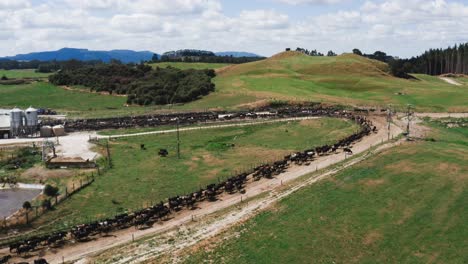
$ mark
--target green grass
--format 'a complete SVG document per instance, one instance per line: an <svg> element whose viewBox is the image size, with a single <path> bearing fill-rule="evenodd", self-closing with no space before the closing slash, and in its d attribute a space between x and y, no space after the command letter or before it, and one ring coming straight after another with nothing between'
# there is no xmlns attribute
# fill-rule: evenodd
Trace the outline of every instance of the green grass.
<svg viewBox="0 0 468 264"><path fill-rule="evenodd" d="M237 65L222 73L215 79L217 90L214 95L244 96L252 96L256 98L250 102L263 99L274 99L298 101L305 100L358 105L376 105L385 106L389 104L402 107L412 103L419 111L464 111L468 109L468 96L464 89L444 82L436 77L418 74L414 75L420 80L409 80L392 77L387 72L387 66L383 63L348 54L335 57L313 57L292 53L284 53L263 61ZM207 96L206 101L211 99Z"/></svg>
<svg viewBox="0 0 468 264"><path fill-rule="evenodd" d="M95 182L84 190L59 205L56 211L50 212L39 219L35 226L55 220L53 228L72 223L80 223L88 219L114 215L125 210L138 208L149 202L156 202L174 195L190 192L210 183L216 182L218 178L229 177L236 172L245 171L249 167L265 161L275 160L296 150L302 150L310 146L316 146L333 142L354 132L358 127L349 121L326 118L299 122L289 122L234 128L181 132L181 160L177 159L176 150L176 133L121 139L111 142L112 163L114 167L103 175L96 178ZM160 148L168 149L170 155L166 158L162 158L157 155ZM140 150L140 144L145 144L147 150Z"/></svg>
<svg viewBox="0 0 468 264"><path fill-rule="evenodd" d="M20 70L4 70L0 69L0 77L5 76L10 79L13 78L17 79L18 78L45 78L49 76L51 74L47 73L36 73L34 69Z"/></svg>
<svg viewBox="0 0 468 264"><path fill-rule="evenodd" d="M249 63L235 65L219 73L214 80L216 91L191 103L168 106L137 106L123 107L127 98L86 93L87 89L79 86L75 91L59 91L59 88L42 84L21 85L0 87L0 107L19 105L28 107L29 105L55 108L61 112L81 117L104 117L137 115L161 112L190 111L211 109L216 110L232 110L250 108L258 104L277 100L286 101L309 101L358 106L386 106L391 103L397 110L403 111L407 104L413 104L418 112L461 112L468 111L468 95L464 86L451 85L434 76L414 74L417 80L409 80L391 77L388 73L388 66L380 62L349 54L333 57L311 57L292 52L280 54L265 60ZM228 64L192 63L158 63L151 66L185 68L221 68ZM458 82L468 83L464 78L457 78ZM44 100L44 94L50 95L50 100ZM8 95L3 96L7 91Z"/></svg>
<svg viewBox="0 0 468 264"><path fill-rule="evenodd" d="M238 239L234 236L227 240L215 239L186 259L186 263L199 263L203 262L216 263L465 263L468 258L467 245L468 229L468 209L465 204L468 199L468 128L446 129L441 123L431 124L437 130L433 135L435 142L419 142L404 145L384 152L344 171L333 177L301 190L280 201L273 209L261 213L255 217L230 231L239 234Z"/></svg>
<svg viewBox="0 0 468 264"><path fill-rule="evenodd" d="M123 109L127 98L88 93L84 92L66 90L45 82L39 82L31 84L23 85L0 86L0 107L13 107L15 106L24 108L30 106L51 108L63 112L86 112L99 111L113 109Z"/></svg>
<svg viewBox="0 0 468 264"><path fill-rule="evenodd" d="M204 69L217 69L228 66L231 64L221 63L195 63L175 62L162 62L160 63L152 63L148 65L150 65L154 68L158 67L163 68L168 67L168 66L184 70L187 69L199 69L197 70Z"/></svg>

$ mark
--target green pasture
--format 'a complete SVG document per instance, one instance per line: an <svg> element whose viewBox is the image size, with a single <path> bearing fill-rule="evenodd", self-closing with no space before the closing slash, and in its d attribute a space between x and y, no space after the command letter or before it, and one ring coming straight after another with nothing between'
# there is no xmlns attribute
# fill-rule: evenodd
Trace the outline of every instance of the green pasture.
<svg viewBox="0 0 468 264"><path fill-rule="evenodd" d="M49 76L51 74L47 73L39 73L34 70L35 69L15 70L6 70L0 69L0 77L5 76L10 79L27 78L45 78Z"/></svg>
<svg viewBox="0 0 468 264"><path fill-rule="evenodd" d="M230 230L227 234L230 238L224 241L221 237L213 238L214 243L206 243L185 259L186 263L359 263L465 263L468 258L467 244L468 230L468 209L466 205L468 198L468 127L447 128L443 123L436 122L430 125L436 130L429 136L432 140L409 143L387 150L332 177L297 192L282 200L271 209L261 213L252 219Z"/></svg>
<svg viewBox="0 0 468 264"><path fill-rule="evenodd" d="M354 132L359 127L351 122L339 119L325 118L298 122L288 122L240 127L181 132L181 160L176 157L176 133L126 138L109 141L113 168L98 177L93 184L59 205L55 211L49 212L34 223L35 227L54 221L53 228L84 222L91 219L107 217L129 210L140 208L150 203L154 203L174 195L187 193L218 180L248 169L263 162L276 160L291 152L336 141ZM163 158L158 156L159 149L167 149L170 156ZM145 144L145 151L140 148L140 144Z"/></svg>
<svg viewBox="0 0 468 264"><path fill-rule="evenodd" d="M417 79L407 80L390 76L386 65L379 62L348 54L335 57L313 57L292 53L284 53L266 60L246 64L236 65L219 75L215 80L217 88L217 96L232 96L238 94L244 97L251 96L256 98L250 102L263 99L273 99L297 101L314 101L358 105L385 106L391 104L397 107L403 107L407 104L413 104L418 111L462 111L468 109L468 95L465 89L449 84L433 76L414 74ZM211 99L207 97L203 99L207 101Z"/></svg>

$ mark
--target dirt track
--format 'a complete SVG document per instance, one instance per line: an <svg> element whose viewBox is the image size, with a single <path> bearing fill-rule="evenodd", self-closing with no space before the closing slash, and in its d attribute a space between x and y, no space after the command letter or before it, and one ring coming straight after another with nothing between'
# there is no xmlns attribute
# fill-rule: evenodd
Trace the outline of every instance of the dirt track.
<svg viewBox="0 0 468 264"><path fill-rule="evenodd" d="M445 77L438 77L442 80L450 84L458 86L461 86L462 84L451 78Z"/></svg>
<svg viewBox="0 0 468 264"><path fill-rule="evenodd" d="M249 203L249 206L234 216L230 215L226 216L222 220L208 225L202 233L215 234L237 222L237 221L254 213L254 211L264 207L284 196L276 195L272 195L272 191L276 190L285 184L300 177L345 160L345 153L336 154L321 157L312 162L310 166L294 166L290 168L286 172L271 180L263 179L257 182L253 182L248 184L246 189L247 193L243 195L238 194L221 196L219 201L212 203L205 202L199 205L200 209L193 211L183 211L175 216L172 220L168 221L161 225L157 224L151 228L144 230L135 230L132 228L113 233L111 237L105 237L85 243L80 243L60 249L58 252L49 251L45 252L45 258L51 263L62 263L62 256L65 261L75 261L89 257L103 251L131 242L133 238L137 239L146 236L159 234L184 225L192 221L192 214L197 220L201 218L240 203L242 199L247 199L269 191L270 194L265 201L261 199L255 202ZM385 119L381 117L377 118L371 118L375 125L379 128L379 132L366 137L354 145L352 149L355 154L363 153L371 147L381 143L387 140L387 132ZM286 195L295 188L299 188L307 182L311 183L332 174L328 172L302 183L282 195ZM166 246L152 248L144 252L143 259L151 252L150 256L159 252L168 250ZM396 126L392 126L391 133L395 136L401 133L402 130ZM187 241L177 246L171 245L171 248L185 247ZM143 260L136 256L131 256L133 260L138 259ZM200 236L199 239L203 239L206 236ZM206 230L212 230L207 233ZM352 162L347 166L351 166ZM391 145L384 145L388 147Z"/></svg>
<svg viewBox="0 0 468 264"><path fill-rule="evenodd" d="M177 251L210 237L241 221L250 217L260 210L267 207L279 199L288 195L296 190L326 177L371 156L370 147L385 142L388 136L385 119L381 117L376 117L371 119L379 129L379 133L366 137L352 147L354 154L366 153L364 156L349 160L344 165L329 171L309 177L298 183L292 180L345 160L344 153L320 157L309 166L293 166L286 172L271 180L263 179L257 182L252 182L247 185L247 194L222 195L219 201L212 203L205 202L200 204L200 209L193 211L183 211L170 220L162 224L156 224L151 228L144 230L136 230L132 228L113 233L111 237L105 237L86 243L80 243L62 248L57 252L52 250L45 252L45 258L51 263L62 263L62 256L65 261L79 261L79 263L86 263L94 256L100 254L110 257L120 257L119 261L112 261L112 263L119 263L138 262L153 258L164 252L176 254ZM162 234L168 236L190 228L190 236L172 239L168 242L163 239L154 239L155 235ZM206 221L209 216L238 204L241 208L236 212L222 215L214 221ZM394 120L398 126L392 125L390 134L395 136L403 132L405 121ZM150 246L146 243L130 243L134 239L142 239L150 236L160 244ZM400 144L401 141L394 143L386 143L379 146L375 151L379 151ZM241 199L245 200L265 193L269 194L265 197L257 199L248 203L241 203ZM414 136L420 136L424 135L425 130L420 127L414 126ZM428 116L437 118L450 116L448 114L420 114L416 116ZM461 114L450 114L451 117L466 117L467 113ZM192 217L196 219L196 223L192 222ZM7 253L3 249L0 253Z"/></svg>

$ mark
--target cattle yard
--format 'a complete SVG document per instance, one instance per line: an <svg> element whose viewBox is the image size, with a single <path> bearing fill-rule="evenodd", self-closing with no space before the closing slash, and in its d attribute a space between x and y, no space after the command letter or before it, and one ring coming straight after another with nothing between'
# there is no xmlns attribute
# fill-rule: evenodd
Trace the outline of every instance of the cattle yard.
<svg viewBox="0 0 468 264"><path fill-rule="evenodd" d="M222 128L210 130L210 133L194 131L180 133L182 145L181 160L175 154L176 139L173 134L151 135L106 141L99 150L105 157L98 162L109 162L105 156L111 153L112 168L96 178L96 182L58 206L55 211L50 211L32 223L41 231L42 235L32 237L12 246L12 252L28 255L45 245L52 245L59 241L71 239L82 240L99 233L126 228L130 226L143 227L166 218L173 212L177 212L184 208L194 209L198 203L204 200L215 201L220 193L243 193L245 184L265 178L269 179L278 175L292 165L308 166L315 157L345 151L348 155L352 155L351 144L376 130L364 117L355 116L351 112L314 106L315 107L293 107L276 111L243 113L217 114L215 120L222 116L223 121L243 120L268 118L321 116L325 117L316 120L288 121L244 127ZM184 114L175 118L171 116L154 117L150 120L160 120L156 124L190 123L207 122L213 114L197 113L192 116ZM94 129L114 128L113 124L109 125L102 121L87 121ZM70 123L70 131L89 129L89 124L83 126L83 120ZM163 148L169 151L169 156L164 158L157 156L157 151ZM112 198L111 189L124 196ZM305 146L311 146L306 151L296 152ZM79 223L90 223L83 226L71 227ZM49 220L55 219L52 225L45 225ZM129 162L137 162L131 166L125 166ZM77 218L76 213L82 214L83 218ZM119 123L126 127L125 123L121 119ZM128 175L139 175L135 179ZM144 185L151 187L145 191ZM103 220L109 222L104 227ZM94 127L98 123L103 127ZM110 152L106 153L107 145Z"/></svg>
<svg viewBox="0 0 468 264"><path fill-rule="evenodd" d="M91 160L95 160L98 167L91 180L87 179L85 186L81 185L73 196L67 196L69 184L65 183L63 202L55 205L54 210L46 211L26 226L18 226L26 235L5 234L0 243L10 247L0 252L15 255L15 259L33 259L48 254L49 249L54 252L67 250L76 243L85 245L89 241L100 240L110 234L138 230L143 232L164 226L181 216L198 215L207 208L216 208L215 204L224 201L234 201L230 197L254 197L267 190L259 191L257 185L271 186L268 182L288 181L287 175L292 173L298 177L341 161L385 141L398 137L402 130L396 129L387 130L387 111L376 109L356 109L352 111L315 104L305 104L273 109L261 108L251 111L229 112L197 112L110 118L66 120L64 129L70 135L57 139L57 150L68 155L78 154ZM56 126L65 121L49 119L41 121L43 125ZM16 143L39 144L43 140L27 138ZM399 122L399 127L405 127L404 120ZM449 122L453 126L460 125L456 122ZM94 131L99 131L104 135L97 135ZM55 183L62 181L54 178ZM249 191L252 187L258 191Z"/></svg>

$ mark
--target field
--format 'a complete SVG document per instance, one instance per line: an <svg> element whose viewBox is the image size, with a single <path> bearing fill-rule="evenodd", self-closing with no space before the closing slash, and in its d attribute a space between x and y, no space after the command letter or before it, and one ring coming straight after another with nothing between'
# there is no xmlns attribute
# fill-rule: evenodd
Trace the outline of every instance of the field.
<svg viewBox="0 0 468 264"><path fill-rule="evenodd" d="M352 133L357 129L356 125L344 120L325 118L298 122L280 123L231 128L181 132L181 159L177 159L176 150L176 133L121 139L110 142L110 146L113 168L97 178L93 184L59 205L56 210L48 213L35 222L35 227L54 220L54 227L83 222L90 219L114 215L127 209L135 209L152 202L157 202L170 196L191 192L220 178L231 176L236 172L244 171L250 167L264 161L276 159L295 150L301 150L309 146L315 146L334 141ZM157 155L160 148L168 149L170 155L166 158L162 158ZM145 144L146 150L140 150L140 144Z"/></svg>
<svg viewBox="0 0 468 264"><path fill-rule="evenodd" d="M150 65L154 68L158 67L163 68L170 66L171 67L178 68L183 70L188 69L198 69L196 70L205 69L217 69L225 67L230 65L231 64L221 63L195 63L175 62L163 62L159 63L152 63L148 65Z"/></svg>
<svg viewBox="0 0 468 264"><path fill-rule="evenodd" d="M49 76L51 74L47 73L40 73L34 72L36 71L32 69L20 70L4 70L0 69L0 78L3 76L5 76L10 79L13 78L45 78Z"/></svg>
<svg viewBox="0 0 468 264"><path fill-rule="evenodd" d="M430 136L435 140L415 142L388 150L315 185L305 188L282 200L272 208L228 231L226 241L219 237L214 238L190 253L185 263L351 263L465 263L468 258L467 245L468 230L465 225L468 221L468 213L466 205L468 198L468 127L447 128L441 123L431 123L435 130Z"/></svg>
<svg viewBox="0 0 468 264"><path fill-rule="evenodd" d="M449 84L434 76L414 74L414 81L391 77L387 72L388 68L386 64L354 55L347 54L334 57L312 57L293 52L280 54L261 61L236 65L220 70L215 80L216 90L211 94L191 103L165 106L125 106L126 98L122 97L90 93L85 89L77 89L67 90L44 83L35 83L27 85L0 86L0 107L29 106L53 108L61 113L66 113L72 116L89 117L104 117L142 114L172 111L187 111L213 109L225 109L229 110L252 107L276 100L287 101L312 101L346 105L381 106L386 107L391 104L400 111L411 103L419 112L457 112L468 111L468 101L465 77L456 79L465 85L457 86ZM228 64L189 63L158 63L151 66L186 68L220 68ZM22 71L7 71L10 77L31 77L37 75L31 69Z"/></svg>
<svg viewBox="0 0 468 264"><path fill-rule="evenodd" d="M106 110L123 109L126 101L126 97L119 97L95 94L84 92L66 90L45 82L40 82L24 85L14 85L0 86L0 107L16 107L26 108L30 106L51 108L59 111L63 113L68 113Z"/></svg>
<svg viewBox="0 0 468 264"><path fill-rule="evenodd" d="M332 57L312 57L293 52L286 52L258 62L236 65L220 73L216 79L217 91L213 94L201 100L211 104L211 97L226 98L226 100L242 97L243 104L252 103L259 100L269 100L273 99L298 101L305 100L357 105L376 105L385 106L389 104L402 107L412 103L419 111L459 111L468 109L468 103L466 89L445 83L436 77L424 75L414 75L420 80L409 80L392 77L387 73L388 69L386 64L354 55L348 54Z"/></svg>

